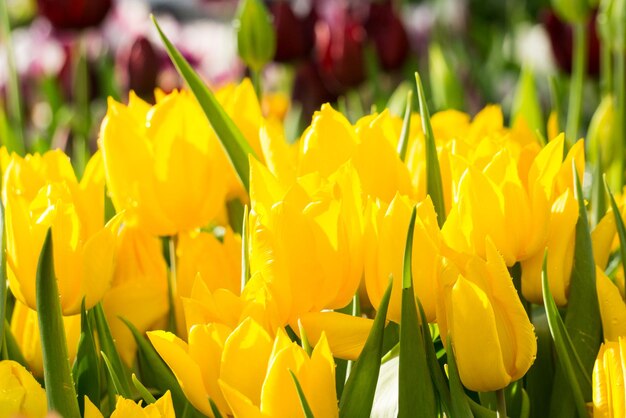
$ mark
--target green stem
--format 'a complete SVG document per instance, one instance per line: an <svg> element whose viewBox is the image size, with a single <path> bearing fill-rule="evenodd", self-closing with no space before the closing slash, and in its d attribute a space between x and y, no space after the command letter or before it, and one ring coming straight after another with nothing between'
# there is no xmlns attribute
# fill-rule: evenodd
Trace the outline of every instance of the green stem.
<svg viewBox="0 0 626 418"><path fill-rule="evenodd" d="M86 52L86 48L84 40L79 38L75 48L74 77L73 81L75 118L72 147L73 154L72 158L78 177L81 177L87 162L89 151L88 141L91 128L89 81L88 66Z"/></svg>
<svg viewBox="0 0 626 418"><path fill-rule="evenodd" d="M497 400L497 417L500 418L506 418L507 416L506 400L505 397L504 389L500 389L495 391L496 396Z"/></svg>
<svg viewBox="0 0 626 418"><path fill-rule="evenodd" d="M250 68L252 81L255 92L259 102L260 104L262 100L262 83L261 78L262 70L257 70L251 69Z"/></svg>
<svg viewBox="0 0 626 418"><path fill-rule="evenodd" d="M168 317L168 329L175 334L177 333L177 327L175 307L175 299L177 279L176 247L176 236L170 236L168 239L169 250L170 270L168 285L169 316Z"/></svg>
<svg viewBox="0 0 626 418"><path fill-rule="evenodd" d="M572 74L570 82L570 91L568 113L567 118L566 137L571 145L578 139L582 109L583 99L583 92L586 68L587 54L587 27L584 22L575 24L574 29L574 36L573 43L574 53L572 70Z"/></svg>
<svg viewBox="0 0 626 418"><path fill-rule="evenodd" d="M616 190L621 190L624 183L624 154L626 148L624 144L626 131L626 56L623 50L615 52L615 72L614 76L616 101L615 126L616 127L614 139L617 143L619 172L619 188Z"/></svg>
<svg viewBox="0 0 626 418"><path fill-rule="evenodd" d="M19 78L16 65L12 40L11 27L7 7L7 2L4 0L0 0L0 28L3 28L1 35L6 46L8 70L7 97L12 134L12 138L7 138L5 145L12 151L16 152L22 156L25 152L25 141L23 127L22 103L20 92Z"/></svg>

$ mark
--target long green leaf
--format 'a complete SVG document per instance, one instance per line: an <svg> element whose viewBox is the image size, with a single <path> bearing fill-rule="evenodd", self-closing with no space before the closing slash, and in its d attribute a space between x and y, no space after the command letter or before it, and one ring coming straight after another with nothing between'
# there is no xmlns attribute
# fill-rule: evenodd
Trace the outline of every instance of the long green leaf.
<svg viewBox="0 0 626 418"><path fill-rule="evenodd" d="M121 380L116 371L109 360L105 352L101 351L101 355L106 366L111 382L116 394L118 394L125 398L129 398L131 397L130 393L125 394L125 390L122 386Z"/></svg>
<svg viewBox="0 0 626 418"><path fill-rule="evenodd" d="M48 229L39 258L36 279L36 301L43 358L44 378L49 410L57 412L67 418L80 418L80 413L73 381L71 376L65 331L59 299L59 294L54 267L53 254L52 230Z"/></svg>
<svg viewBox="0 0 626 418"><path fill-rule="evenodd" d="M135 374L133 373L131 377L132 382L135 388L147 404L151 404L156 402L155 398L149 391L139 380Z"/></svg>
<svg viewBox="0 0 626 418"><path fill-rule="evenodd" d="M427 322L424 310L419 298L417 298L417 304L419 309L421 322L424 333L424 342L426 350L426 355L431 376L438 394L443 411L448 415L450 415L450 410L451 400L450 391L442 370L439 364L428 322Z"/></svg>
<svg viewBox="0 0 626 418"><path fill-rule="evenodd" d="M215 418L222 418L222 415L214 401L210 398L209 397L209 401L211 409L211 410Z"/></svg>
<svg viewBox="0 0 626 418"><path fill-rule="evenodd" d="M359 417L366 417L370 415L374 398L378 376L379 374L382 354L384 330L388 306L391 294L392 285L392 281L390 280L388 287L382 299L372 327L362 351L352 370L344 387L340 402L340 417L344 418Z"/></svg>
<svg viewBox="0 0 626 418"><path fill-rule="evenodd" d="M431 197L437 216L438 224L441 228L446 220L445 204L442 181L436 146L435 139L430 120L430 116L420 76L416 71L415 75L419 102L423 133L424 133L426 148L426 168L427 194Z"/></svg>
<svg viewBox="0 0 626 418"><path fill-rule="evenodd" d="M608 192L611 208L612 208L615 221L620 244L620 251L621 259L623 260L622 265L624 272L626 272L626 262L623 261L626 260L626 227L624 223L618 206L605 178L604 181L607 194Z"/></svg>
<svg viewBox="0 0 626 418"><path fill-rule="evenodd" d="M402 128L397 148L398 154L401 160L405 161L409 141L412 110L413 99L412 98L412 90L408 90L407 94L406 103L406 107L404 115Z"/></svg>
<svg viewBox="0 0 626 418"><path fill-rule="evenodd" d="M2 359L6 359L15 361L23 366L28 369L30 367L24 357L16 341L14 336L11 331L9 323L5 319L4 330L4 344L2 352Z"/></svg>
<svg viewBox="0 0 626 418"><path fill-rule="evenodd" d="M150 16L165 46L169 56L180 74L186 82L198 101L213 128L246 190L249 191L249 164L248 155L251 154L256 157L254 152L239 129L214 96L188 62L164 34L154 16Z"/></svg>
<svg viewBox="0 0 626 418"><path fill-rule="evenodd" d="M79 340L76 358L72 372L75 382L81 413L84 413L84 397L87 396L95 406L100 404L100 380L98 352L96 346L88 314L85 308L85 302L83 298L81 309L81 332Z"/></svg>
<svg viewBox="0 0 626 418"><path fill-rule="evenodd" d="M452 417L472 417L472 412L460 378L454 354L452 338L449 334L448 337L446 347L448 365L449 385L450 383L451 407Z"/></svg>
<svg viewBox="0 0 626 418"><path fill-rule="evenodd" d="M116 376L119 380L118 394L126 398L133 398L133 393L130 382L130 377L127 370L123 364L115 345L111 332L102 307L100 302L92 310L95 316L98 335L98 339L100 344L101 352L105 354L108 361L105 361L110 369L111 375Z"/></svg>
<svg viewBox="0 0 626 418"><path fill-rule="evenodd" d="M305 418L314 418L313 413L305 396L304 392L298 380L296 375L294 374L292 370L289 370L290 373L295 385Z"/></svg>
<svg viewBox="0 0 626 418"><path fill-rule="evenodd" d="M584 199L582 192L582 187L575 168L574 161L572 161L572 169L574 180L576 198L578 202L579 214L576 226L576 233L573 264L567 312L564 323L579 356L584 369L590 376L601 341L601 335L602 329L596 287L595 264ZM550 417L568 417L574 414L574 399L567 383L567 378L559 362L557 369L553 389L550 411ZM580 382L584 401L591 401L591 386L585 381Z"/></svg>
<svg viewBox="0 0 626 418"><path fill-rule="evenodd" d="M561 319L549 287L547 271L547 257L544 256L542 275L542 292L546 314L555 346L559 362L568 382L571 393L574 399L576 409L580 418L588 416L581 386L583 384L590 386L590 376L586 374L580 359L577 355L576 348L573 344Z"/></svg>
<svg viewBox="0 0 626 418"><path fill-rule="evenodd" d="M418 320L412 276L412 257L413 239L416 214L416 208L413 207L406 240L403 264L403 280L400 331L398 417L431 417L436 415L435 393L429 371L423 337Z"/></svg>
<svg viewBox="0 0 626 418"><path fill-rule="evenodd" d="M144 336L137 330L133 324L124 318L120 318L128 328L132 334L138 348L139 354L143 356L152 374L156 376L155 385L158 389L164 392L169 390L172 396L172 400L177 416L182 414L188 404L194 412L195 410L188 402L176 378L172 372L162 360L154 348ZM197 416L190 413L190 416Z"/></svg>

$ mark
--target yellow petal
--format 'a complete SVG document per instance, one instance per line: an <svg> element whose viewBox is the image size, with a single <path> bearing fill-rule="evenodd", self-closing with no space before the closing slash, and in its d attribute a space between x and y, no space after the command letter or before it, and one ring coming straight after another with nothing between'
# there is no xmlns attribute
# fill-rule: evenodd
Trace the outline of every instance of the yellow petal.
<svg viewBox="0 0 626 418"><path fill-rule="evenodd" d="M626 336L626 304L622 298L618 288L606 275L603 270L596 266L596 284L599 304L602 321L602 325L605 341L618 341L619 336Z"/></svg>
<svg viewBox="0 0 626 418"><path fill-rule="evenodd" d="M318 343L324 333L327 337L328 343L334 356L343 359L356 360L360 354L371 329L373 321L367 318L357 317L337 312L326 311L328 312L313 312L302 315L300 319L307 336L313 345ZM292 328L297 331L297 326Z"/></svg>
<svg viewBox="0 0 626 418"><path fill-rule="evenodd" d="M204 384L202 375L199 366L191 357L188 352L189 348L188 344L181 340L173 334L163 331L152 331L147 333L148 338L158 353L175 375L187 399L200 411L207 415L212 414L207 395L207 390Z"/></svg>
<svg viewBox="0 0 626 418"><path fill-rule="evenodd" d="M450 303L452 316L448 319L449 330L453 338L452 342L461 380L468 389L481 392L492 391L506 387L511 382L511 377L505 367L493 309L487 295L475 284L460 276L452 290Z"/></svg>
<svg viewBox="0 0 626 418"><path fill-rule="evenodd" d="M95 406L87 396L84 396L84 418L104 418L104 417L97 407Z"/></svg>
<svg viewBox="0 0 626 418"><path fill-rule="evenodd" d="M253 320L246 318L233 332L226 341L222 355L220 379L231 386L235 387L244 396L256 405L260 404L262 384L265 376L270 355L272 350L273 342L267 332Z"/></svg>

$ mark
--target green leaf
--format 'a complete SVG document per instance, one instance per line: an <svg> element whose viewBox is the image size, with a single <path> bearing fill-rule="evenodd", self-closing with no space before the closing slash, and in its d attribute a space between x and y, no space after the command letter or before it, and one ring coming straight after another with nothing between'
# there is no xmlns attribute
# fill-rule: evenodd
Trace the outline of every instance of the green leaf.
<svg viewBox="0 0 626 418"><path fill-rule="evenodd" d="M544 255L542 274L542 292L546 314L555 346L558 360L562 371L564 372L571 391L569 392L573 396L576 409L580 418L588 416L583 392L582 385L591 390L591 379L585 369L561 318L551 293L548 281L547 266L547 257Z"/></svg>
<svg viewBox="0 0 626 418"><path fill-rule="evenodd" d="M618 206L605 178L605 187L608 194L616 225L620 244L620 254L622 260L626 260L626 227L624 224L619 207ZM622 262L622 267L625 273L626 271L626 262Z"/></svg>
<svg viewBox="0 0 626 418"><path fill-rule="evenodd" d="M241 266L242 270L241 277L241 288L242 292L250 278L250 263L249 259L250 249L249 221L249 209L247 205L244 206L243 221L241 231L242 248L241 261L242 265Z"/></svg>
<svg viewBox="0 0 626 418"><path fill-rule="evenodd" d="M156 402L156 400L154 397L148 390L138 379L134 373L131 375L131 379L134 386L140 395L148 405Z"/></svg>
<svg viewBox="0 0 626 418"><path fill-rule="evenodd" d="M535 361L525 377L526 389L530 398L531 412L531 416L535 417L539 417L545 414L549 409L555 370L553 342L546 316L544 306L532 305L531 317L537 339L537 355Z"/></svg>
<svg viewBox="0 0 626 418"><path fill-rule="evenodd" d="M529 418L530 414L530 399L525 389L523 387L521 390L522 397L522 401L520 414L520 418Z"/></svg>
<svg viewBox="0 0 626 418"><path fill-rule="evenodd" d="M383 345L383 340L384 330L388 306L391 294L392 284L391 279L382 299L372 327L362 351L358 359L354 365L346 383L340 401L340 417L344 418L359 417L366 417L370 415L375 394L377 381L380 369Z"/></svg>
<svg viewBox="0 0 626 418"><path fill-rule="evenodd" d="M446 348L448 364L448 371L450 388L451 406L451 417L472 417L472 411L471 406L465 393L465 391L460 378L454 354L452 338L449 334L448 336Z"/></svg>
<svg viewBox="0 0 626 418"><path fill-rule="evenodd" d="M412 86L409 82L405 80L400 83L392 93L384 107L388 109L394 115L401 117L405 114L406 104L406 100L408 92L412 90Z"/></svg>
<svg viewBox="0 0 626 418"><path fill-rule="evenodd" d="M155 384L158 389L164 392L169 390L172 396L172 400L177 416L182 414L188 404L195 412L195 408L190 405L173 373L167 366L147 339L137 330L133 324L124 318L120 318L130 330L137 345L139 353L142 356L150 370L157 378Z"/></svg>
<svg viewBox="0 0 626 418"><path fill-rule="evenodd" d="M249 191L249 166L248 155L252 154L256 159L255 153L239 129L225 111L214 96L188 62L163 33L153 15L152 20L161 38L172 61L198 101L234 167L245 189Z"/></svg>
<svg viewBox="0 0 626 418"><path fill-rule="evenodd" d="M412 254L413 240L416 212L415 206L412 212L406 240L403 264L403 280L400 331L398 412L398 417L431 417L436 415L435 395L429 371L423 337L418 320L412 276Z"/></svg>
<svg viewBox="0 0 626 418"><path fill-rule="evenodd" d="M537 93L534 74L529 66L523 66L520 73L520 77L518 83L514 98L511 113L514 126L521 118L525 122L528 128L533 132L537 131L544 135L545 129L545 124L540 102Z"/></svg>
<svg viewBox="0 0 626 418"><path fill-rule="evenodd" d="M600 157L601 151L597 151L599 157L593 165L593 170L591 192L591 206L592 204L591 220L592 226L595 227L606 213L606 192L604 182L608 191L608 184L603 176L604 170L603 171L602 161Z"/></svg>
<svg viewBox="0 0 626 418"><path fill-rule="evenodd" d="M564 321L568 333L581 361L583 368L587 374L591 375L593 367L600 344L602 328L597 297L595 269L592 246L581 184L572 161L576 197L579 208L579 215L576 225L576 234L572 272L569 295L567 314ZM574 412L574 400L568 386L565 372L559 362L557 368L550 410L550 416L559 417L571 416ZM591 386L585 381L581 381L581 387L582 393L585 401L591 401Z"/></svg>
<svg viewBox="0 0 626 418"><path fill-rule="evenodd" d="M465 396L465 401L469 406L472 415L459 415L462 416L472 416L476 418L497 418L497 414L496 412L481 405L474 401L469 397ZM452 415L455 416L457 415Z"/></svg>
<svg viewBox="0 0 626 418"><path fill-rule="evenodd" d="M422 329L424 332L424 341L426 352L426 356L431 376L441 403L443 411L448 415L450 415L451 396L449 388L442 370L439 364L438 359L433 340L423 307L418 297L417 302L420 314Z"/></svg>
<svg viewBox="0 0 626 418"><path fill-rule="evenodd" d="M85 300L83 299L81 307L81 332L78 344L76 359L74 364L72 374L74 378L81 412L84 413L84 397L87 396L95 406L100 404L100 383L99 362L98 353L92 331L88 313L85 308Z"/></svg>
<svg viewBox="0 0 626 418"><path fill-rule="evenodd" d="M101 350L101 355L104 361L107 370L109 374L110 380L112 384L116 394L118 394L125 398L130 398L131 396L129 392L127 394L122 385L121 380L113 367L106 354Z"/></svg>
<svg viewBox="0 0 626 418"><path fill-rule="evenodd" d="M44 378L49 411L55 411L67 418L80 418L80 413L73 381L71 376L65 331L59 299L59 294L54 267L52 234L50 229L48 229L39 258L36 279L36 301L43 358Z"/></svg>
<svg viewBox="0 0 626 418"><path fill-rule="evenodd" d="M92 310L95 316L98 338L100 347L103 354L103 358L106 356L105 362L109 370L111 376L115 376L119 381L119 386L116 386L117 393L126 398L133 398L133 393L130 384L130 378L126 369L117 351L110 329L103 310L101 303L98 303Z"/></svg>
<svg viewBox="0 0 626 418"><path fill-rule="evenodd" d="M24 357L10 329L9 323L5 319L4 330L4 344L2 352L3 359L6 359L15 361L23 366L27 369L31 368L30 367Z"/></svg>
<svg viewBox="0 0 626 418"><path fill-rule="evenodd" d="M305 418L314 418L312 411L306 399L305 395L301 386L296 376L291 369L289 371L290 373L295 385Z"/></svg>
<svg viewBox="0 0 626 418"><path fill-rule="evenodd" d="M404 115L402 128L398 144L397 151L399 156L402 161L405 161L408 146L410 131L410 126L412 111L412 90L408 90L407 95L406 103L406 107Z"/></svg>
<svg viewBox="0 0 626 418"><path fill-rule="evenodd" d="M436 109L456 109L461 110L465 107L464 98L465 93L460 81L457 76L457 72L452 70L444 52L440 45L436 43L432 43L429 47L428 52L430 83L433 101Z"/></svg>
<svg viewBox="0 0 626 418"><path fill-rule="evenodd" d="M211 409L211 410L215 418L222 418L222 415L214 401L210 398L209 397L209 401Z"/></svg>
<svg viewBox="0 0 626 418"><path fill-rule="evenodd" d="M261 0L241 0L237 12L234 24L237 35L237 44L239 55L248 67L255 71L259 71L269 62L273 59L276 49L276 33L271 21L271 16L267 9Z"/></svg>
<svg viewBox="0 0 626 418"><path fill-rule="evenodd" d="M419 75L416 71L415 75L417 87L421 118L426 147L426 171L427 193L431 197L437 217L439 227L442 227L446 218L445 203L444 198L442 181L435 139L430 120L430 114L427 106L423 86Z"/></svg>

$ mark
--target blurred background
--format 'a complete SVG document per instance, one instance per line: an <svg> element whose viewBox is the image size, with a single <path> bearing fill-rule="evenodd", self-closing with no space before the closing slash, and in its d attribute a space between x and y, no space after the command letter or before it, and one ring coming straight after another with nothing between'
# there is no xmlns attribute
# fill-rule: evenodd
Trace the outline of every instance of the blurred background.
<svg viewBox="0 0 626 418"><path fill-rule="evenodd" d="M507 119L514 104L521 69L525 69L538 90L537 100L545 114L556 107L567 85L572 59L572 29L552 11L549 0L425 0L421 1L363 0L265 0L276 34L276 48L272 62L262 70L263 105L276 107L284 116L288 139L296 139L322 103L331 102L353 121L370 111L387 107L400 116L404 111L406 92L414 86L414 71L419 71L424 80L432 111L451 108L474 114L487 103L501 103ZM0 0L6 5L0 24L0 111L11 94L11 83L19 85L23 136L27 150L36 151L52 147L71 148L73 137L82 137L92 150L108 96L125 102L131 89L147 101L154 101L154 88L170 91L182 85L159 40L148 15L155 13L165 32L211 87L218 87L249 75L237 52L237 35L233 22L239 3L235 0ZM594 11L589 17L587 68L583 119L588 121L599 100L599 52ZM7 112L0 112L0 139L17 135L8 129Z"/></svg>

